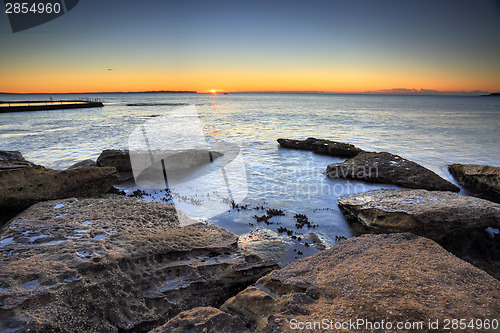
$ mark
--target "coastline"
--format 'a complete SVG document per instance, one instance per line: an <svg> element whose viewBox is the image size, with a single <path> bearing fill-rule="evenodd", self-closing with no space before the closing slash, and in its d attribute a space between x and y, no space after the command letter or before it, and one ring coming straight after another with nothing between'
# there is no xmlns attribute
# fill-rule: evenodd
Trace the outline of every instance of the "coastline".
<svg viewBox="0 0 500 333"><path fill-rule="evenodd" d="M0 302L6 311L4 316L21 330L36 326L38 330L85 327L100 330L129 329L158 332L170 332L176 327L255 332L278 326L283 333L293 329L291 324L314 325L315 318L329 318L332 325L369 316L372 321L427 323L428 318L444 319L454 315L470 316L488 323L499 316L500 288L499 263L484 264L484 256L499 257L492 252L480 252L476 244L493 248L499 233L487 234L485 227L500 227L500 206L492 202L447 191L407 190L386 190L359 193L339 198L338 204L356 232L356 236L331 246L310 237L311 246L318 247L318 253L296 260L282 269L276 264L277 256L291 242L307 242L295 236L298 229L315 230L304 215L296 230L265 231L271 217L287 213L269 208L256 233L239 237L217 226L196 221L180 226L171 204L140 199L141 192L127 197L113 189L120 175L131 171L123 151L106 151L106 166L102 165L104 158L83 163L68 170L50 170L26 161L19 152L2 152L0 178L15 180L2 191L3 195L11 193L20 200L23 195L35 193L38 197L25 197L27 208L1 228L0 259L6 268L0 275ZM406 303L396 303L401 291L420 311L408 311ZM368 213L379 210L371 224L366 224L362 206L367 199ZM44 179L49 179L45 190L37 194L30 189L30 183L44 183ZM133 315L133 320L119 313L112 316L105 314L118 307ZM26 266L30 257L41 258L47 265ZM389 163L392 172L404 172L406 164ZM50 289L54 300L43 304L38 301ZM500 168L489 167L485 172L500 179ZM345 147L352 152L352 145L326 141L330 147ZM60 177L64 180L52 189L54 197L46 190ZM79 299L77 308L63 292L69 288L72 300ZM346 162L366 153L358 149ZM99 314L99 320L89 321L91 311ZM30 303L35 312L24 311L21 307ZM96 290L85 287L90 284L107 286ZM329 302L331 293L338 295L334 303ZM16 178L16 174L22 174L22 186ZM359 222L365 226L363 231L355 227ZM72 318L71 322L60 320L60 316ZM393 214L394 205L399 205L397 216ZM332 148L327 152L336 155L340 152ZM407 294L409 290L422 290L415 294ZM451 284L456 292L447 294ZM357 296L354 301L348 297L354 292ZM74 192L77 188L88 189L84 192ZM27 172L33 172L33 178L26 177ZM249 209L234 205L233 209ZM426 173L415 168L415 173Z"/></svg>

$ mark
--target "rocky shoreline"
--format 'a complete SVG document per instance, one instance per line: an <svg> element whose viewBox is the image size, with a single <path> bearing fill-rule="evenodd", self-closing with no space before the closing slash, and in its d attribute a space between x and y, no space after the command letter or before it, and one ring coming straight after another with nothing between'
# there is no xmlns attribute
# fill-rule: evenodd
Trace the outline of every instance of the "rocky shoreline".
<svg viewBox="0 0 500 333"><path fill-rule="evenodd" d="M148 201L112 194L114 184L132 176L128 151L106 149L96 161L85 160L63 171L48 169L24 160L20 152L0 151L0 207L4 224L0 231L0 332L91 331L114 332L293 332L295 323L315 323L325 318L338 323L359 319L371 321L411 321L428 323L429 319L459 318L491 320L500 318L500 238L498 233L486 232L500 227L500 207L497 203L499 168L485 166L464 167L450 166L450 172L480 198L458 194L459 188L422 166L394 154L366 152L350 144L311 138L306 140L278 139L282 147L348 158L345 162L328 165L324 174L332 178L353 178L371 182L396 184L411 189L373 191L342 196L338 201L339 208L358 236L342 241L331 247L312 231L307 236L320 253L297 260L282 269L276 264L287 243L279 235L262 227L240 237L209 223L180 224L174 207L166 203ZM283 214L279 209L268 209L265 215L254 217L268 225L271 217ZM297 228L315 228L305 215L296 214ZM181 167L197 163L198 152L187 152ZM297 239L292 230L281 227L277 230ZM360 170L377 170L375 177Z"/></svg>

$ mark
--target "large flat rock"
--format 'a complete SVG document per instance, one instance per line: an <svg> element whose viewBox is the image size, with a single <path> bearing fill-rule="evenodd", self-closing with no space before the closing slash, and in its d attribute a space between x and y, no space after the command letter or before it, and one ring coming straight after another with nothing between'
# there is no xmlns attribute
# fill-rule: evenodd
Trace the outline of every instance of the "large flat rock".
<svg viewBox="0 0 500 333"><path fill-rule="evenodd" d="M469 196L463 196L456 193L441 191L413 190L379 190L341 196L338 200L339 208L351 225L360 227L359 231L380 233L401 232L411 232L434 239L439 239L457 230L464 230L500 226L500 205L489 201Z"/></svg>
<svg viewBox="0 0 500 333"><path fill-rule="evenodd" d="M118 174L115 168L109 168L85 167L78 169L61 171L46 168L26 161L10 160L0 161L0 207L7 215L11 212L17 213L28 207L34 203L41 201L73 197L91 197L105 194L118 179Z"/></svg>
<svg viewBox="0 0 500 333"><path fill-rule="evenodd" d="M211 151L202 149L181 149L177 150L155 151L132 151L132 156L136 164L150 165L150 160L154 157L156 162L152 165L158 164L162 165L158 158L164 158L163 166L167 172L175 172L188 170L204 164L208 164L215 159L223 155L223 153L215 151ZM133 171L133 167L131 161L131 154L129 150L107 149L101 153L97 160L97 165L103 167L115 167L120 174L120 181L122 181L134 178ZM154 167L153 173L157 171Z"/></svg>
<svg viewBox="0 0 500 333"><path fill-rule="evenodd" d="M283 139L281 138L277 140L281 147L285 148L312 151L321 154L329 155L339 157L353 157L364 151L360 149L351 144L327 140L322 139L310 138L303 140Z"/></svg>
<svg viewBox="0 0 500 333"><path fill-rule="evenodd" d="M331 178L338 178L357 179L370 182L392 184L404 187L430 190L459 192L460 188L442 178L432 171L414 162L393 154L386 152L364 152L344 162L328 165L325 174Z"/></svg>
<svg viewBox="0 0 500 333"><path fill-rule="evenodd" d="M500 202L500 167L496 167L484 165L464 164L454 164L447 166L450 172L460 185L462 185L475 195L487 199L497 202Z"/></svg>
<svg viewBox="0 0 500 333"><path fill-rule="evenodd" d="M220 309L231 316L237 316L243 321L250 332L295 332L300 331L315 332L326 331L339 332L392 331L429 331L429 320L438 321L439 329L444 331L444 320L452 318L471 320L491 321L500 317L500 282L482 271L456 257L431 240L408 233L381 235L365 235L345 240L332 248L296 261L284 268L272 272L227 301ZM197 313L199 317L190 321L197 323L195 332L202 332L203 323L215 314L222 315L215 311L193 310L185 316ZM373 330L368 325L384 321L385 329ZM413 325L410 329L398 328L398 323ZM239 332L228 325L222 332Z"/></svg>
<svg viewBox="0 0 500 333"><path fill-rule="evenodd" d="M175 207L158 202L150 202L128 198L70 199L37 203L8 223L0 232L0 332L48 331L71 331L116 332L120 330L134 330L143 331L161 324L181 311L198 306L217 306L277 266L271 263L261 261L249 263L237 247L237 236L221 228L206 224L194 224L183 227L179 225Z"/></svg>

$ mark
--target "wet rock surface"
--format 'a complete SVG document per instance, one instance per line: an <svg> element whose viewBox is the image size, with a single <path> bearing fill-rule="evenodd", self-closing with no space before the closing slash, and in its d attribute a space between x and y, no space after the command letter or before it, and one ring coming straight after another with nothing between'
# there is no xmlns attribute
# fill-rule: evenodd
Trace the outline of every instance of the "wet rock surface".
<svg viewBox="0 0 500 333"><path fill-rule="evenodd" d="M272 272L224 303L220 309L230 315L240 317L250 332L297 332L297 327L292 322L312 325L326 318L335 324L360 319L373 322L390 322L395 326L399 322L422 322L423 331L427 331L429 318L441 320L441 328L444 319L455 318L491 320L500 317L500 282L482 271L456 257L431 240L408 233L383 235L365 235L345 240L332 248L296 261L284 268ZM371 331L362 326L354 329L347 327L346 331ZM239 332L235 329L229 327L223 332ZM196 332L200 332L204 324L199 324ZM334 325L330 331L341 331ZM310 329L304 331L323 331Z"/></svg>
<svg viewBox="0 0 500 333"><path fill-rule="evenodd" d="M0 309L2 316L0 331L22 332L27 331L94 331L98 332L145 331L160 325L180 312L198 306L220 306L225 300L278 266L268 262L247 262L244 255L237 250L237 236L221 228L199 223L182 227L178 224L175 207L157 202L149 202L131 198L110 197L99 199L67 199L37 203L5 225L0 232Z"/></svg>
<svg viewBox="0 0 500 333"><path fill-rule="evenodd" d="M157 158L161 155L164 159L163 165L167 172L173 172L184 171L194 167L209 163L215 159L223 155L223 153L199 149L186 149L188 150L170 151L157 151L149 152L133 151L132 155L134 159L148 161L154 154ZM102 167L116 167L120 174L119 182L135 178L132 172L131 156L129 150L115 150L111 149L103 151L97 160L97 164ZM159 161L153 165L152 172L156 174L158 165L161 169L162 165ZM146 174L142 176L147 176Z"/></svg>
<svg viewBox="0 0 500 333"><path fill-rule="evenodd" d="M329 155L339 157L353 157L364 151L351 144L327 140L322 139L310 138L303 140L283 139L281 138L277 140L281 147L286 148L312 151L321 154Z"/></svg>
<svg viewBox="0 0 500 333"><path fill-rule="evenodd" d="M453 164L448 166L450 172L460 185L462 185L475 195L479 197L494 201L498 203L500 202L500 167L496 167L484 165L462 164Z"/></svg>
<svg viewBox="0 0 500 333"><path fill-rule="evenodd" d="M95 168L87 167L71 170L62 170L64 171L50 169L25 161L7 160L9 161L0 161L0 206L7 216L11 217L36 202L55 199L74 197L89 197L102 195L108 191L118 178L118 174L115 168ZM3 223L8 219L2 219Z"/></svg>
<svg viewBox="0 0 500 333"><path fill-rule="evenodd" d="M379 233L404 232L411 232L437 240L455 231L479 228L500 227L500 205L492 202L474 197L460 195L452 192L417 190L378 190L341 196L338 200L339 207L349 223L355 226L360 226L359 231Z"/></svg>
<svg viewBox="0 0 500 333"><path fill-rule="evenodd" d="M436 241L446 249L463 259L483 269L496 278L500 280L500 237L496 235L489 235L485 230L489 227L498 228L500 224L500 205L489 201L469 196L463 196L456 193L420 190L382 190L355 194L339 197L338 204L340 209L356 233L376 233L409 232L430 238Z"/></svg>
<svg viewBox="0 0 500 333"><path fill-rule="evenodd" d="M279 263L285 251L289 248L292 243L277 233L265 228L256 228L250 232L239 237L238 242L238 246L245 255L252 256L252 255L257 256L263 260L267 260Z"/></svg>
<svg viewBox="0 0 500 333"><path fill-rule="evenodd" d="M331 178L343 178L364 180L370 182L391 184L412 188L441 191L450 191L459 192L460 188L442 178L432 171L416 163L403 158L397 155L385 152L364 152L344 162L331 164L327 167L325 174Z"/></svg>
<svg viewBox="0 0 500 333"><path fill-rule="evenodd" d="M114 167L120 172L124 171L131 172L132 168L130 161L130 156L128 150L107 149L103 150L97 160L97 164L101 167Z"/></svg>

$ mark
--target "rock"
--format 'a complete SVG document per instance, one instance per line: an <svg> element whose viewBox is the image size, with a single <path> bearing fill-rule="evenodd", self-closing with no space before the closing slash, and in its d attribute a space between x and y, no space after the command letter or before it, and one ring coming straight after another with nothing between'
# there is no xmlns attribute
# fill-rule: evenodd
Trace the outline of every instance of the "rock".
<svg viewBox="0 0 500 333"><path fill-rule="evenodd" d="M221 307L221 310L231 314L240 316L251 329L251 330L260 332L265 330L268 324L268 318L270 313L277 313L286 311L288 305L286 301L276 299L271 295L255 286L250 286L235 296L226 301Z"/></svg>
<svg viewBox="0 0 500 333"><path fill-rule="evenodd" d="M408 160L396 155L385 152L366 152L358 155L344 162L328 165L325 174L331 178L339 178L358 179L371 182L392 184L410 188L419 188L429 190L460 192L460 188L442 178L432 171L414 162Z"/></svg>
<svg viewBox="0 0 500 333"><path fill-rule="evenodd" d="M462 230L500 226L500 205L492 202L474 197L460 195L456 193L440 191L414 190L378 190L341 196L338 200L339 208L351 225L359 226L358 231L379 233L410 232L436 240L440 239L448 234L458 230Z"/></svg>
<svg viewBox="0 0 500 333"><path fill-rule="evenodd" d="M500 167L496 167L483 165L463 164L453 164L448 166L450 172L460 185L462 185L475 195L490 200L500 203Z"/></svg>
<svg viewBox="0 0 500 333"><path fill-rule="evenodd" d="M240 236L238 240L238 246L244 254L250 257L255 256L261 260L266 260L280 263L283 255L290 245L290 242L277 233L271 230L263 228L257 228L246 234Z"/></svg>
<svg viewBox="0 0 500 333"><path fill-rule="evenodd" d="M157 151L149 152L133 151L133 157L136 161L141 160L149 160L151 155L160 156L165 156L166 160L164 164L167 172L182 171L204 164L210 163L214 159L224 155L220 152L198 149L187 149L189 150L169 151ZM119 181L122 181L134 178L130 154L128 150L104 150L97 160L97 164L102 167L106 167L114 166L119 171L120 175ZM139 176L144 178L148 178L147 169ZM158 171L155 164L151 172L155 173Z"/></svg>
<svg viewBox="0 0 500 333"><path fill-rule="evenodd" d="M338 204L347 221L351 224L355 233L363 233L367 232L376 233L409 232L433 239L449 251L500 279L500 236L492 237L484 230L488 227L500 227L500 205L492 202L474 197L460 195L456 193L420 190L384 190L382 191L373 191L339 197Z"/></svg>
<svg viewBox="0 0 500 333"><path fill-rule="evenodd" d="M305 140L281 139L281 138L277 140L281 147L286 148L312 151L317 153L340 157L353 157L364 151L352 145L345 143L321 139L309 138Z"/></svg>
<svg viewBox="0 0 500 333"><path fill-rule="evenodd" d="M115 167L119 173L119 177L118 181L124 181L128 180L133 179L132 169L129 152L128 150L118 150L110 149L102 151L96 162L98 166L103 167Z"/></svg>
<svg viewBox="0 0 500 333"><path fill-rule="evenodd" d="M89 197L102 195L108 191L118 178L118 174L115 168L96 168L86 167L78 169L61 171L50 169L24 161L0 161L0 206L7 211L14 212L19 212L36 202L48 200L72 197Z"/></svg>
<svg viewBox="0 0 500 333"><path fill-rule="evenodd" d="M237 249L237 236L219 227L199 223L180 227L174 207L163 203L127 198L84 199L70 199L37 203L11 221L0 232L0 306L1 312L0 331L10 330L14 332L35 331L92 331L97 332L146 331L162 324L180 312L199 306L220 306L226 300L278 266L265 262L249 263Z"/></svg>
<svg viewBox="0 0 500 333"><path fill-rule="evenodd" d="M248 332L245 327L241 319L237 316L226 313L216 308L210 307L198 307L193 309L181 312L176 316L160 327L149 332L152 333L182 333L189 332L196 333L217 332L221 333L230 332Z"/></svg>
<svg viewBox="0 0 500 333"><path fill-rule="evenodd" d="M369 325L378 322L393 325L391 329L380 329L374 331L403 331L396 328L397 322L417 322L411 331L428 330L429 319L438 320L442 329L444 319L456 318L490 320L500 317L500 282L482 271L456 257L431 240L408 233L381 235L365 235L342 241L332 248L294 262L284 268L272 272L225 303L221 309L229 314L240 316L250 330L255 332L340 331L343 322L347 331L372 331ZM350 321L359 326L349 326Z"/></svg>
<svg viewBox="0 0 500 333"><path fill-rule="evenodd" d="M95 161L88 159L84 160L83 160L72 165L68 168L68 170L81 168L84 167L98 167L97 163Z"/></svg>
<svg viewBox="0 0 500 333"><path fill-rule="evenodd" d="M312 232L309 232L306 237L310 240L311 240L315 247L317 249L321 251L331 247L331 245L325 237L316 233Z"/></svg>
<svg viewBox="0 0 500 333"><path fill-rule="evenodd" d="M20 151L6 151L0 150L0 161L8 161L6 160L15 161L26 161Z"/></svg>
<svg viewBox="0 0 500 333"><path fill-rule="evenodd" d="M120 173L125 171L126 172L132 172L132 167L130 161L130 156L128 150L120 150L108 149L103 151L98 158L97 161L98 166L103 167L115 167Z"/></svg>
<svg viewBox="0 0 500 333"><path fill-rule="evenodd" d="M28 161L8 160L0 160L0 172L12 170L16 170L20 169L33 167L36 166L36 165Z"/></svg>

